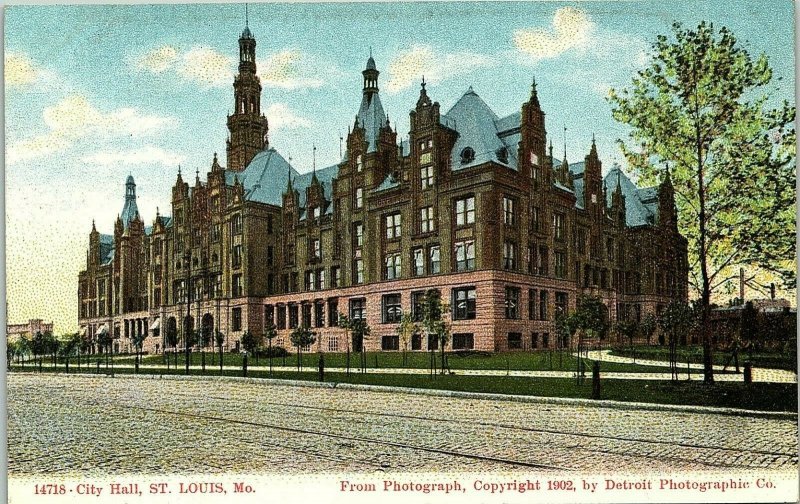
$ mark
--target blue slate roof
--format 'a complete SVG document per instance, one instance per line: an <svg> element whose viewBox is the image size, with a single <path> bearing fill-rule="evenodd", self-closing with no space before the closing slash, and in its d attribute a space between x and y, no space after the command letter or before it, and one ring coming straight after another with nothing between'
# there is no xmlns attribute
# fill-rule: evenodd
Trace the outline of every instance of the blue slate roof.
<svg viewBox="0 0 800 504"><path fill-rule="evenodd" d="M400 187L400 183L398 179L397 181L390 173L383 181L375 190L378 192L392 189Z"/></svg>
<svg viewBox="0 0 800 504"><path fill-rule="evenodd" d="M99 234L100 256L100 261L101 265L109 264L113 259L115 250L114 245L114 239L113 235Z"/></svg>
<svg viewBox="0 0 800 504"><path fill-rule="evenodd" d="M440 122L457 131L459 135L451 152L451 169L455 171L479 165L488 162L494 162L517 170L517 145L519 141L519 134L514 130L519 128L520 114L513 114L504 118L499 118L477 94L471 86L449 111L445 114ZM467 148L471 148L474 152L474 160L462 164L462 152ZM505 151L505 161L502 155Z"/></svg>
<svg viewBox="0 0 800 504"><path fill-rule="evenodd" d="M316 176L323 188L323 194L327 200L332 200L332 181L338 174L339 165L333 165L316 170ZM306 197L306 188L310 186L314 172L308 172L299 175L293 179L293 187L298 190L300 195L299 202L300 207L305 207Z"/></svg>
<svg viewBox="0 0 800 504"><path fill-rule="evenodd" d="M606 205L611 206L612 197L618 183L625 198L626 214L626 224L631 227L655 224L657 216L657 187L652 187L640 189L626 176L619 166L615 164L604 178L604 186L606 190Z"/></svg>
<svg viewBox="0 0 800 504"><path fill-rule="evenodd" d="M241 172L225 171L226 183L231 186L236 179L244 185L245 200L254 201L280 206L282 202L282 195L287 186L290 172L293 179L300 175L273 147L257 153L246 168Z"/></svg>
<svg viewBox="0 0 800 504"><path fill-rule="evenodd" d="M360 107L357 115L359 126L365 128L365 138L368 143L367 153L376 151L380 128L386 125L387 119L378 93L364 93Z"/></svg>

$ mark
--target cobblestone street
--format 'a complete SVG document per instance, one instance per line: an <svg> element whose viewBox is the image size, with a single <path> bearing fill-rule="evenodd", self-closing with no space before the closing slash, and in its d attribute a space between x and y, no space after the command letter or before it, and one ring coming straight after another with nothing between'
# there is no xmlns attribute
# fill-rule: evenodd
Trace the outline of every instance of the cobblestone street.
<svg viewBox="0 0 800 504"><path fill-rule="evenodd" d="M565 405L438 397L405 393L272 385L252 381L44 375L11 373L8 377L9 474L72 474L230 472L320 472L497 471L535 468L537 472L588 471L667 471L764 468L797 471L797 419Z"/></svg>

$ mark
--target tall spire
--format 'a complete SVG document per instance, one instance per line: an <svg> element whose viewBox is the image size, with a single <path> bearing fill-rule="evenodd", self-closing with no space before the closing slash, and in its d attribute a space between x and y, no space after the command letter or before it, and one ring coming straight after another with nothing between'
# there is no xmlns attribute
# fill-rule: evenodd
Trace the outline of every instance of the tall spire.
<svg viewBox="0 0 800 504"><path fill-rule="evenodd" d="M372 56L372 52L370 47L370 55L367 61L365 70L362 71L363 79L363 92L367 97L378 93L378 77L380 72L377 70L375 62Z"/></svg>

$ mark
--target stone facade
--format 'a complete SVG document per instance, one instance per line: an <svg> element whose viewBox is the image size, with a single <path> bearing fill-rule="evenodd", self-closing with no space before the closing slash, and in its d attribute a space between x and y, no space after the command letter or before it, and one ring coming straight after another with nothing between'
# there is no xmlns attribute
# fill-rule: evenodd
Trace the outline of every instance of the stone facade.
<svg viewBox="0 0 800 504"><path fill-rule="evenodd" d="M29 340L31 340L38 332L43 334L47 332L53 333L54 324L45 322L41 319L29 319L27 323L19 324L7 324L7 342L14 342L23 337Z"/></svg>
<svg viewBox="0 0 800 504"><path fill-rule="evenodd" d="M192 185L179 172L171 196L172 218L159 215L147 228L135 208L135 185L131 176L126 183L126 205L111 237L92 229L86 269L79 274L80 325L94 335L103 330L113 331L120 350L130 349L130 335L147 331L146 350L159 351L199 329L209 337L216 329L224 333L226 349L238 349L244 331L263 332L266 323L274 322L280 330L275 344L289 348L290 329L305 324L318 332L314 351L343 351L349 344L333 313L365 317L373 332L364 344L371 350L398 348L397 327L402 311L418 315L413 300L427 289L438 289L451 308L452 335L448 349L496 350L542 348L555 346L555 316L573 308L580 294L600 295L614 319L655 313L673 299L687 299L687 242L678 232L673 190L668 172L657 187L637 188L617 165L605 174L593 139L581 164L554 159L535 82L519 112L500 119L471 88L444 115L422 82L419 98L410 115L411 130L407 139L399 140L379 100L379 72L371 56L364 70L361 104L346 139L346 151L340 163L300 174L268 143L268 122L261 112L261 89L255 67L255 40L247 28L240 39L240 68L234 84L235 113L228 117L227 168L222 168L215 154L204 182L198 172ZM428 342L415 337L410 347L427 351Z"/></svg>

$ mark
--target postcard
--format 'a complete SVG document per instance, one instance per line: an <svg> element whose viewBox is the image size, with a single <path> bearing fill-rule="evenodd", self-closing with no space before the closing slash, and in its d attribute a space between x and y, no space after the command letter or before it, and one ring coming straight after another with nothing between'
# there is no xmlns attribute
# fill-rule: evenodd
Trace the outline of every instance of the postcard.
<svg viewBox="0 0 800 504"><path fill-rule="evenodd" d="M455 2L12 5L5 7L5 146L8 496L11 503L481 502L797 502L798 494L796 174L794 2L742 0L671 2Z"/></svg>

